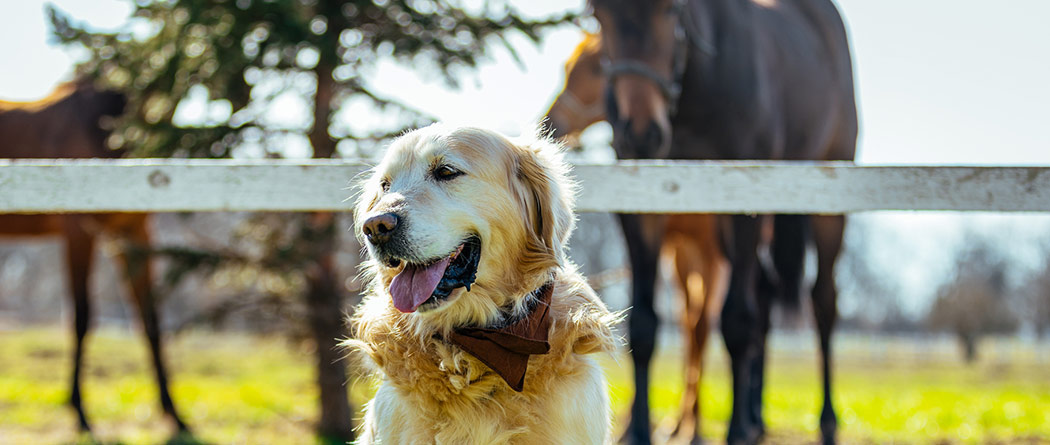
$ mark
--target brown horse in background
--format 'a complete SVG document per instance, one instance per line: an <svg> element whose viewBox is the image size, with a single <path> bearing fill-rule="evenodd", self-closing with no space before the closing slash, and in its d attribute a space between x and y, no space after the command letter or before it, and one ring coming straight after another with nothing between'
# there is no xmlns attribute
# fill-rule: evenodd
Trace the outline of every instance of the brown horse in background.
<svg viewBox="0 0 1050 445"><path fill-rule="evenodd" d="M614 131L613 145L619 159L684 159L853 160L858 130L851 61L845 27L831 0L650 0L588 0L601 27L608 80L606 92L607 117ZM736 215L721 217L720 236L731 265L729 287L722 310L720 326L731 361L733 380L733 407L727 438L729 444L754 444L766 434L761 410L770 303L777 296L797 301L801 292L805 251L810 239L816 245L818 269L811 295L821 348L824 394L820 425L824 443L835 443L837 421L831 398L831 334L837 316L834 265L841 248L845 217L821 215L776 215L772 217L772 268L760 267L759 245L766 240L761 231L769 216ZM664 215L619 215L631 258L633 303L629 324L636 388L628 437L632 443L650 443L647 381L657 324L653 303L656 260L665 235Z"/></svg>
<svg viewBox="0 0 1050 445"><path fill-rule="evenodd" d="M106 148L107 132L99 121L121 115L127 102L125 96L117 92L96 90L88 78L59 86L50 96L39 101L21 103L0 101L0 158L117 158L123 153ZM146 214L113 213L109 214L92 214L0 215L0 237L56 236L61 238L66 250L66 265L74 307L75 341L70 402L77 414L81 431L91 431L84 412L80 387L81 379L83 343L91 325L88 283L97 235L105 232L119 236L136 246L148 246L150 241ZM177 414L168 389L167 374L163 363L156 303L151 289L152 273L149 259L129 259L127 250L121 249L116 258L130 284L131 295L139 312L142 325L149 342L162 406L181 432L188 429Z"/></svg>
<svg viewBox="0 0 1050 445"><path fill-rule="evenodd" d="M576 46L564 66L565 72L565 85L548 110L545 117L546 124L550 129L552 136L565 142L571 146L577 145L580 133L592 125L606 118L606 106L603 95L606 85L606 78L602 66L602 47L600 35L596 34L586 33L583 40Z"/></svg>
<svg viewBox="0 0 1050 445"><path fill-rule="evenodd" d="M716 216L711 214L670 215L666 222L666 231L661 254L673 264L681 302L684 310L679 321L686 347L685 382L676 425L670 436L673 440L689 442L699 437L700 391L703 369L703 357L708 335L721 307L728 280L728 264L721 249ZM602 69L602 51L600 35L588 34L577 46L565 66L565 86L553 102L546 116L553 135L571 144L577 142L579 133L591 125L605 118L605 104L603 95L606 87L606 77Z"/></svg>

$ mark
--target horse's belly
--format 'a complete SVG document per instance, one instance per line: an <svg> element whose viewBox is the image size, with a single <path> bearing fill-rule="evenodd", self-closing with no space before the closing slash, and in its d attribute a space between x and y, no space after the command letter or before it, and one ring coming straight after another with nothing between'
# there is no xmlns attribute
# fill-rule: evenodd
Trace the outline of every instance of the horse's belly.
<svg viewBox="0 0 1050 445"><path fill-rule="evenodd" d="M60 215L0 215L0 236L42 236L60 233L62 229L62 220Z"/></svg>

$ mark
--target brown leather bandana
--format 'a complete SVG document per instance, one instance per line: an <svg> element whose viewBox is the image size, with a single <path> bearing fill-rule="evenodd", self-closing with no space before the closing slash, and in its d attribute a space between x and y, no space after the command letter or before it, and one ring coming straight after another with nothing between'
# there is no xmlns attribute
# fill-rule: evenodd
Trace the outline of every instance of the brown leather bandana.
<svg viewBox="0 0 1050 445"><path fill-rule="evenodd" d="M484 363L503 378L510 387L518 392L522 391L529 358L531 354L545 354L549 352L548 333L551 321L548 316L553 290L553 283L547 283L537 291L538 301L526 317L501 328L459 328L449 335L448 340Z"/></svg>

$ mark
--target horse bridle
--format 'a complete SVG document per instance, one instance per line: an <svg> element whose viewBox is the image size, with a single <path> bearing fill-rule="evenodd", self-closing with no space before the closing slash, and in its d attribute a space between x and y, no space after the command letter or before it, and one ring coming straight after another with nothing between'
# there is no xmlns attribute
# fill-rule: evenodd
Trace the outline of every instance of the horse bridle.
<svg viewBox="0 0 1050 445"><path fill-rule="evenodd" d="M637 75L648 80L657 86L663 96L667 101L670 115L675 115L679 98L681 94L681 86L687 64L689 44L691 43L709 57L713 57L717 52L716 47L710 42L704 39L696 32L686 32L688 24L684 17L688 11L686 4L687 0L675 0L670 11L676 18L674 33L675 41L675 46L672 58L672 71L671 78L666 78L643 61L635 59L624 59L613 62L606 58L603 62L603 68L611 88L618 76L629 74Z"/></svg>

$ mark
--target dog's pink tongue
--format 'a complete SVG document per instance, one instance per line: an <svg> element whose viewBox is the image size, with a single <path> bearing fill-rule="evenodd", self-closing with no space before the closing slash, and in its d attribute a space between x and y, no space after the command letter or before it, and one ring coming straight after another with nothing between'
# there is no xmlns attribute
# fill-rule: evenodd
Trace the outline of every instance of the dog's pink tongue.
<svg viewBox="0 0 1050 445"><path fill-rule="evenodd" d="M417 308L431 296L442 277L451 259L449 256L429 266L423 267L408 264L391 282L390 291L394 305L398 310L404 313L414 312Z"/></svg>

